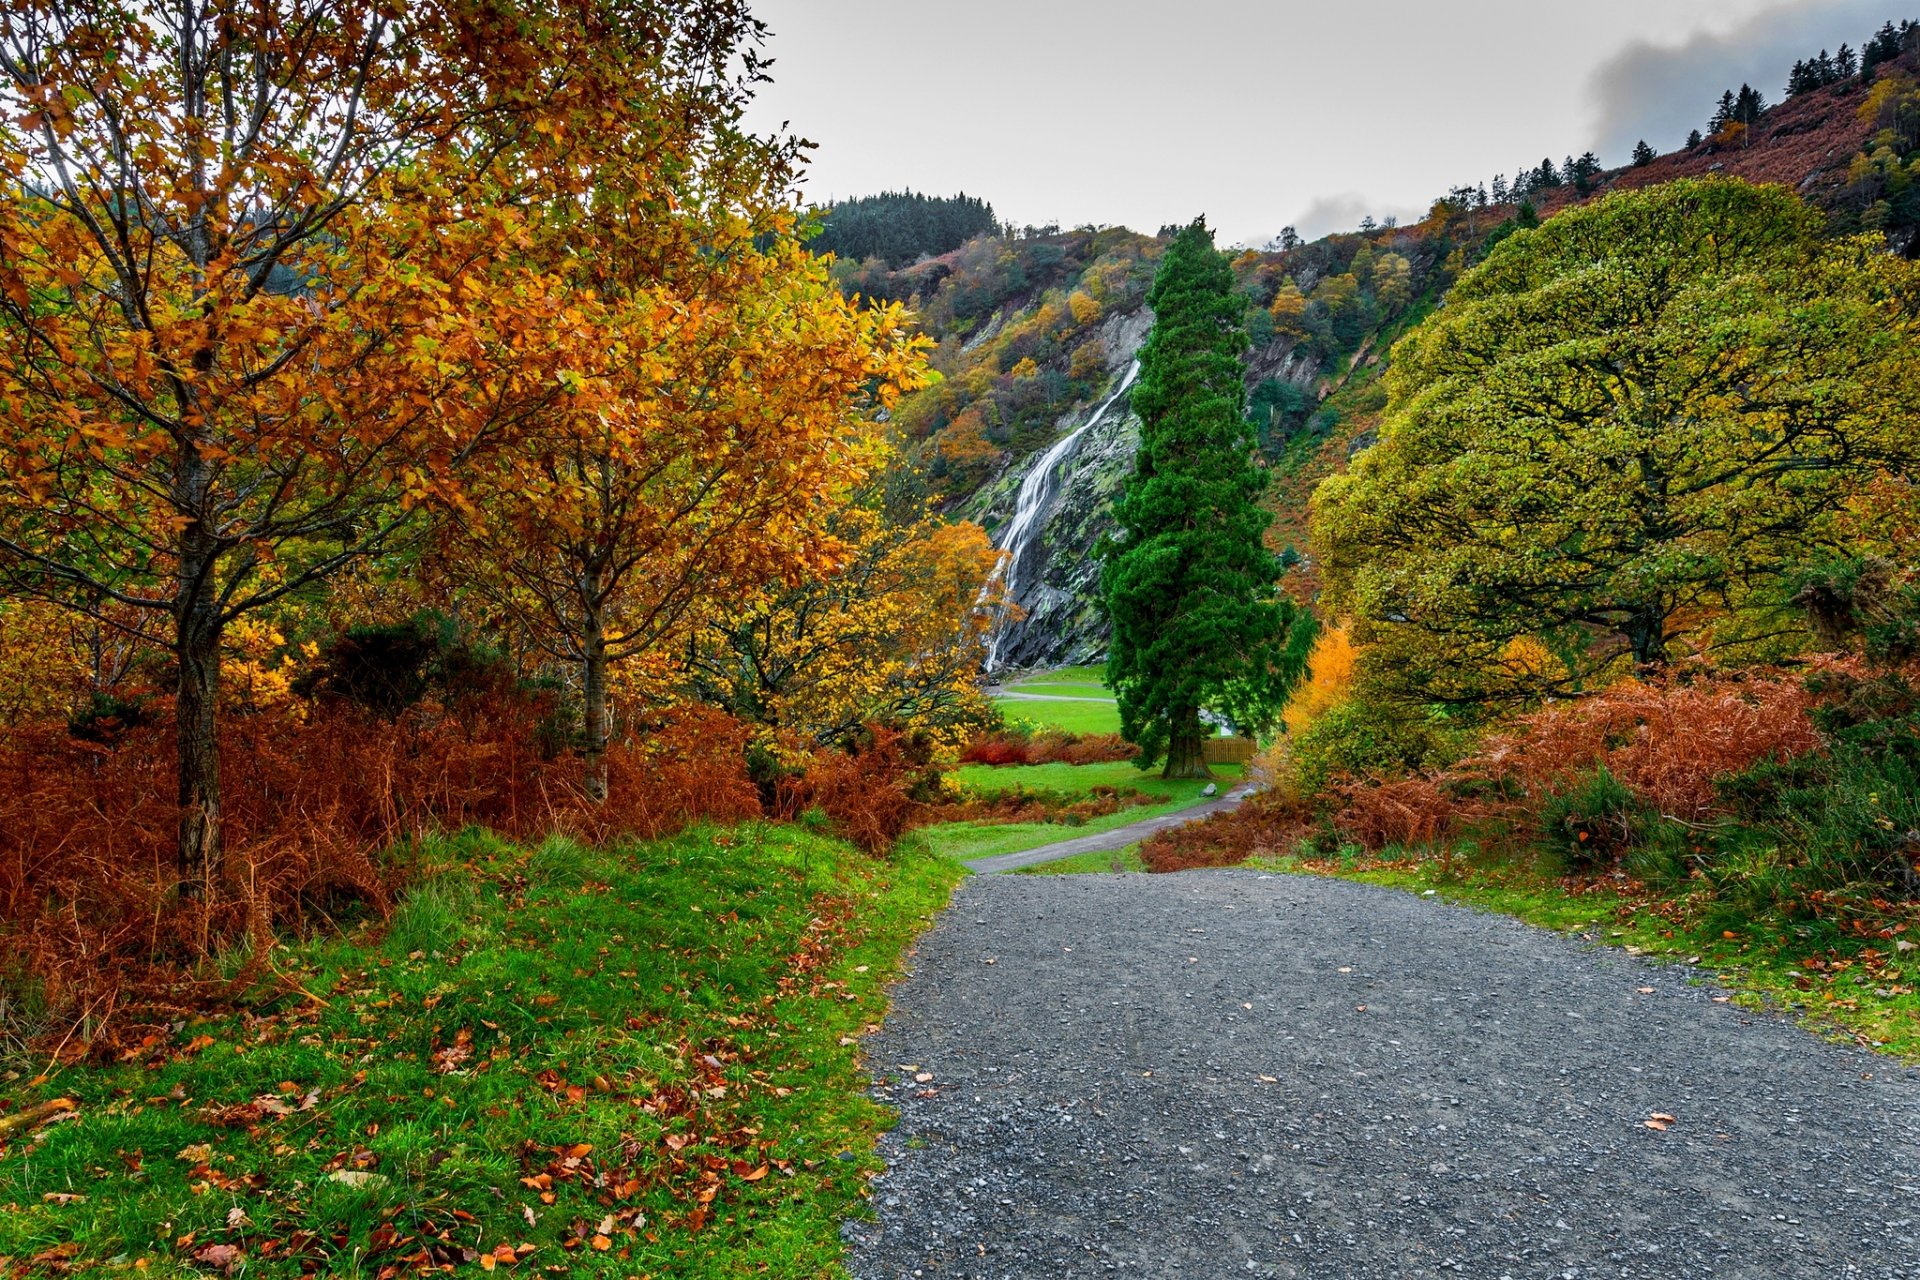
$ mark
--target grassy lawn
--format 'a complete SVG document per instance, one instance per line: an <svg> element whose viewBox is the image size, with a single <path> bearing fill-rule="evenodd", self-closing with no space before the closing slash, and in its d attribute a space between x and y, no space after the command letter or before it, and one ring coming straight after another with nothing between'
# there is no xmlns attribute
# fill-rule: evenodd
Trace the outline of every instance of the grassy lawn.
<svg viewBox="0 0 1920 1280"><path fill-rule="evenodd" d="M1062 693L1069 691L1058 686L1073 686L1073 693L1083 689L1091 691L1091 696L1112 697L1105 684L1105 668L1103 664L1095 664L1057 668L1033 674L1010 683L1007 688L1029 692Z"/></svg>
<svg viewBox="0 0 1920 1280"><path fill-rule="evenodd" d="M1104 685L1104 665L1055 668L1013 681L1005 687L1010 691L1043 695L1060 701L1003 698L995 700L1009 721L1024 721L1038 728L1055 728L1078 734L1118 734L1121 725L1111 691ZM1072 701L1067 699L1096 699L1100 701Z"/></svg>
<svg viewBox="0 0 1920 1280"><path fill-rule="evenodd" d="M1109 701L1040 700L999 698L994 700L1009 721L1024 721L1036 728L1056 728L1079 735L1120 733L1121 723L1116 703Z"/></svg>
<svg viewBox="0 0 1920 1280"><path fill-rule="evenodd" d="M239 1015L180 1025L117 1065L5 1076L0 1115L61 1096L78 1104L74 1117L0 1149L0 1258L40 1272L107 1262L148 1273L371 1276L452 1265L629 1277L840 1276L839 1219L863 1208L874 1137L889 1119L864 1093L853 1041L879 1019L902 950L945 901L959 871L914 849L883 862L797 828L755 824L602 852L557 840L529 850L471 834L422 851L437 868L408 896L387 927L277 952L286 993Z"/></svg>
<svg viewBox="0 0 1920 1280"><path fill-rule="evenodd" d="M1795 1014L1813 1030L1920 1063L1920 950L1901 951L1898 942L1833 936L1814 926L1751 921L1736 929L1685 901L1582 887L1573 892L1567 883L1522 866L1476 867L1460 861L1450 869L1435 861L1313 860L1281 857L1251 860L1246 866L1276 871L1331 875L1427 894L1513 916L1527 922L1652 958L1693 963L1715 972L1735 1002L1755 1009L1776 1008Z"/></svg>
<svg viewBox="0 0 1920 1280"><path fill-rule="evenodd" d="M1128 788L1161 798L1157 804L1130 808L1076 825L1061 823L998 824L979 822L948 823L919 829L914 834L934 854L959 861L1023 851L1059 841L1104 832L1146 818L1177 811L1201 802L1204 782L1193 780L1164 780L1153 772L1143 773L1127 762L1087 765L965 766L950 775L967 788L987 794L1017 787L1084 796L1098 785ZM1217 784L1225 791L1240 774L1238 766L1215 766ZM1090 855L1111 860L1111 854Z"/></svg>

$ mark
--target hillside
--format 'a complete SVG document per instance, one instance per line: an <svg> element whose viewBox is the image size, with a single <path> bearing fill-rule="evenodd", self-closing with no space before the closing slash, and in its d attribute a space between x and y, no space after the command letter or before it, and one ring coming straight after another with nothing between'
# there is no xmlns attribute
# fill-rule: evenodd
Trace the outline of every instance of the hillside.
<svg viewBox="0 0 1920 1280"><path fill-rule="evenodd" d="M1101 420L1074 437L1119 388L1152 320L1142 301L1165 237L1089 227L1005 229L897 269L879 256L836 263L834 276L848 292L910 304L937 346L933 364L945 380L907 400L896 414L922 482L947 513L982 521L1003 548L1014 531L1020 552L1009 573L1019 618L1004 624L996 658L1008 667L1089 661L1104 652L1105 624L1095 603L1095 545L1107 527L1106 504L1130 465L1138 431L1122 396ZM1273 474L1271 544L1300 567L1297 595L1313 590L1304 519L1312 488L1370 442L1385 398L1377 380L1395 340L1440 304L1453 281L1512 230L1608 193L1715 173L1790 186L1827 212L1835 234L1883 231L1896 254L1920 253L1914 172L1920 153L1920 51L1909 49L1874 68L1872 84L1855 77L1806 90L1677 152L1528 189L1523 198L1489 199L1484 188L1457 188L1416 225L1377 227L1239 253L1233 267L1249 300L1248 411Z"/></svg>

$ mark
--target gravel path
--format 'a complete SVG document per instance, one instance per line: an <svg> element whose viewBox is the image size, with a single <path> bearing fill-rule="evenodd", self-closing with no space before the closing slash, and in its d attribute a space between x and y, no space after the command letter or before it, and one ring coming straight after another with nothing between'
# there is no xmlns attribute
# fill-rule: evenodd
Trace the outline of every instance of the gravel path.
<svg viewBox="0 0 1920 1280"><path fill-rule="evenodd" d="M855 1277L1276 1277L1692 1278L1915 1280L1920 1277L1920 1073L1722 1002L1687 969L1654 966L1496 917L1355 883L1239 872L972 878L922 945L888 1023L864 1048L902 1122L882 1145L891 1170L873 1184L878 1221L847 1224ZM1656 1112L1675 1117L1665 1132L1643 1125Z"/></svg>
<svg viewBox="0 0 1920 1280"><path fill-rule="evenodd" d="M1237 806L1254 788L1246 786L1187 808L1090 835L1073 838L1026 850L977 858L962 864L977 874L1008 872L1089 853L1122 849L1139 842L1160 831L1184 825Z"/></svg>

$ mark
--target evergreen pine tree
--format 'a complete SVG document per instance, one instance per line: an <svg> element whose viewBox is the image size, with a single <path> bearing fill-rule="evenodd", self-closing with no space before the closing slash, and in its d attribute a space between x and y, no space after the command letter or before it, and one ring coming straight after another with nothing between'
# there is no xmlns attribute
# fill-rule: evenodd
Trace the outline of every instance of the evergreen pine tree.
<svg viewBox="0 0 1920 1280"><path fill-rule="evenodd" d="M1117 697L1125 736L1139 747L1143 765L1165 756L1164 777L1210 777L1204 758L1202 708L1222 710L1245 729L1269 724L1299 668L1284 658L1288 631L1305 624L1274 587L1282 569L1262 540L1271 516L1258 505L1266 477L1256 458L1254 434L1244 415L1245 297L1237 291L1227 257L1216 250L1203 218L1183 230L1166 249L1148 298L1155 320L1142 354L1132 405L1143 423L1135 467L1113 508L1119 531L1101 547L1103 596L1114 628L1107 671Z"/></svg>
<svg viewBox="0 0 1920 1280"><path fill-rule="evenodd" d="M1704 140L1700 130L1694 129L1689 132L1685 145L1688 149L1692 149L1700 147Z"/></svg>
<svg viewBox="0 0 1920 1280"><path fill-rule="evenodd" d="M1846 44L1842 44L1835 59L1834 69L1839 79L1850 78L1858 72L1858 58L1854 51Z"/></svg>
<svg viewBox="0 0 1920 1280"><path fill-rule="evenodd" d="M1643 138L1635 146L1632 152L1631 160L1634 167L1643 167L1651 163L1656 157L1656 153Z"/></svg>
<svg viewBox="0 0 1920 1280"><path fill-rule="evenodd" d="M1717 134L1728 123L1736 118L1736 99L1733 91L1729 90L1724 92L1707 129L1709 135Z"/></svg>

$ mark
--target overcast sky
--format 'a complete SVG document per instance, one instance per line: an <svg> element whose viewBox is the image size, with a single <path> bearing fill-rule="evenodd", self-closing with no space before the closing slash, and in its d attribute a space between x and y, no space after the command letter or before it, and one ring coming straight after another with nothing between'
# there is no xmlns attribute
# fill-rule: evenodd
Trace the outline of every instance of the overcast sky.
<svg viewBox="0 0 1920 1280"><path fill-rule="evenodd" d="M1856 47L1887 18L1920 16L1920 0L1389 0L875 0L759 0L757 12L773 26L774 83L764 87L751 119L763 133L787 122L817 145L806 190L815 201L898 188L981 195L1016 224L1125 224L1146 232L1205 212L1223 243L1262 243L1288 223L1310 236L1353 226L1363 214L1415 216L1448 187L1594 148L1608 165L1621 164L1636 138L1668 151L1705 122L1721 90L1748 80L1776 101L1794 59L1847 42Z"/></svg>

